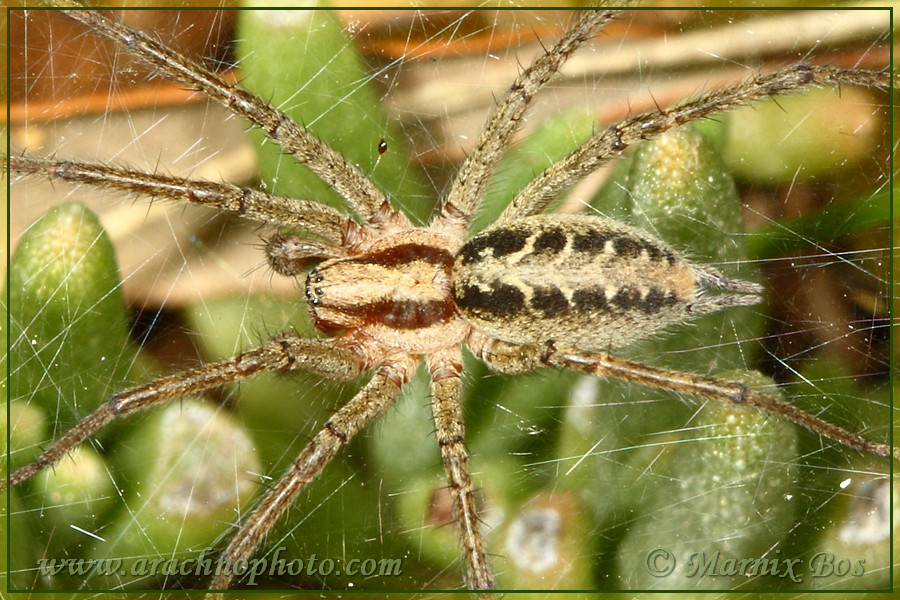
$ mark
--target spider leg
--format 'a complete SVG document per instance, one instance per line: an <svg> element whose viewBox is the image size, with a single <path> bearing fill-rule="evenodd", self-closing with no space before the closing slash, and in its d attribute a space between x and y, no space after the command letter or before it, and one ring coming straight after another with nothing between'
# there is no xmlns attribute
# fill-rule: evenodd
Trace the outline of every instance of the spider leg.
<svg viewBox="0 0 900 600"><path fill-rule="evenodd" d="M335 413L304 449L282 478L269 490L251 516L244 522L223 553L225 564L235 565L239 561L249 559L264 537L284 512L292 505L303 490L324 468L350 439L369 424L376 420L393 404L403 386L416 371L418 360L408 355L392 360L387 360L377 369L369 382L348 402ZM211 583L211 590L226 590L234 575L231 569L223 569Z"/></svg>
<svg viewBox="0 0 900 600"><path fill-rule="evenodd" d="M316 262L326 258L338 258L346 256L346 252L342 247L288 233L281 232L273 236L266 241L265 255L270 266L276 273L294 278L309 270L310 266Z"/></svg>
<svg viewBox="0 0 900 600"><path fill-rule="evenodd" d="M432 406L437 438L447 479L450 487L455 519L458 526L466 560L468 583L472 589L486 590L494 587L493 575L487 560L485 546L479 526L475 497L468 464L468 454L464 440L464 427L462 411L462 385L461 374L463 370L462 356L458 346L428 356L428 365L432 381Z"/></svg>
<svg viewBox="0 0 900 600"><path fill-rule="evenodd" d="M208 364L138 386L114 395L54 443L34 461L17 469L9 477L0 479L0 492L29 478L61 459L66 453L107 424L116 419L172 399L246 378L263 372L303 370L338 379L351 379L363 370L362 360L351 350L338 345L335 340L306 339L292 334L283 334L273 338L259 347L230 358Z"/></svg>
<svg viewBox="0 0 900 600"><path fill-rule="evenodd" d="M749 388L741 383L653 367L600 352L580 352L558 350L551 341L544 345L517 345L484 337L477 338L476 343L471 346L478 356L498 371L516 373L526 372L542 366L561 367L593 375L612 377L657 388L725 403L748 405L806 428L815 433L853 449L885 457L900 458L900 448L892 450L889 444L871 441L798 408L787 402Z"/></svg>
<svg viewBox="0 0 900 600"><path fill-rule="evenodd" d="M556 196L609 160L621 154L629 145L660 134L685 123L696 121L717 112L749 104L754 101L793 92L808 86L849 84L887 89L891 86L891 72L839 68L828 66L795 65L771 74L758 76L735 86L721 89L671 108L648 112L635 116L602 131L560 161L551 166L521 190L500 216L497 222L509 221L542 212Z"/></svg>
<svg viewBox="0 0 900 600"><path fill-rule="evenodd" d="M383 194L356 166L305 129L276 107L255 95L233 85L199 63L167 47L146 33L129 28L95 10L65 10L67 15L98 33L120 44L133 54L169 77L205 94L264 130L273 140L347 200L352 209L364 220L375 225L381 217L378 210L388 202ZM58 0L53 4L74 9L83 9L83 6L71 0Z"/></svg>
<svg viewBox="0 0 900 600"><path fill-rule="evenodd" d="M270 195L260 190L223 183L182 178L156 173L146 173L118 167L73 161L59 161L27 157L11 157L9 161L10 171L30 175L39 174L66 181L118 189L132 193L188 202L224 210L254 220L297 229L319 236L335 244L341 244L349 224L349 218L337 210L326 205L305 200Z"/></svg>
<svg viewBox="0 0 900 600"><path fill-rule="evenodd" d="M511 140L522 124L522 118L532 98L570 56L616 15L616 11L605 10L601 11L581 11L563 36L548 50L540 56L518 76L488 119L487 125L461 167L450 189L442 208L441 218L465 225L477 209L486 187L488 180Z"/></svg>

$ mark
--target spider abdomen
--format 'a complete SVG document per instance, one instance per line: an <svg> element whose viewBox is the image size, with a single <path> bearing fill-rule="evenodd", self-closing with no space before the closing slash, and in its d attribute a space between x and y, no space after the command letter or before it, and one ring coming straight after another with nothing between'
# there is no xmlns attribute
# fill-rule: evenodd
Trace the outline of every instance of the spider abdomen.
<svg viewBox="0 0 900 600"><path fill-rule="evenodd" d="M639 230L608 219L589 215L535 215L485 230L465 244L456 257L452 276L454 297L458 310L474 327L494 337L510 342L537 344L553 341L578 349L593 350L620 347L649 336L659 330L695 314L709 312L727 305L756 303L758 296L703 296L704 289L714 287L749 295L760 291L757 285L728 279L709 268L692 264L664 243Z"/></svg>

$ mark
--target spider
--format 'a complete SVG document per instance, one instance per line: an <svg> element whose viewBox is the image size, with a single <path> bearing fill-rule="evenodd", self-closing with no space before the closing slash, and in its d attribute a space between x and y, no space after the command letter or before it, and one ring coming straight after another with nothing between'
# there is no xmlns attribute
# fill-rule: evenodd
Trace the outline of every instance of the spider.
<svg viewBox="0 0 900 600"><path fill-rule="evenodd" d="M90 11L70 14L96 32L132 46L132 51L162 73L211 96L266 131L285 152L297 158L342 195L355 218L320 203L283 199L263 191L72 161L21 156L10 157L11 170L203 204L282 228L265 241L265 254L272 269L281 276L306 278L303 290L316 328L326 336L308 337L289 332L273 336L257 348L118 393L52 445L37 460L11 473L10 484L16 485L51 465L110 421L158 403L262 373L307 371L343 381L369 375L359 392L331 416L280 480L270 485L259 504L242 521L222 554L233 562L251 557L272 526L356 433L382 417L424 361L429 376L435 433L448 483L450 512L460 536L468 587L489 589L495 586L468 464L462 413L463 347L496 371L518 375L548 366L621 379L706 399L753 406L805 426L826 437L856 449L888 456L889 446L866 439L740 383L653 367L607 353L659 332L667 326L728 307L757 304L761 287L688 259L652 235L595 215L563 216L539 215L562 190L638 141L715 112L813 84L853 83L885 87L890 84L885 73L827 67L790 67L676 107L636 116L598 132L574 157L557 163L513 200L494 224L473 237L467 227L479 208L484 189L534 97L567 58L616 16L612 11L578 12L564 35L523 70L495 110L442 200L440 214L422 227L392 207L364 173L275 108L144 35ZM226 589L232 582L227 571L212 579L212 589ZM586 284L588 273L604 272L604 286ZM547 275L547 264L553 264L559 274Z"/></svg>

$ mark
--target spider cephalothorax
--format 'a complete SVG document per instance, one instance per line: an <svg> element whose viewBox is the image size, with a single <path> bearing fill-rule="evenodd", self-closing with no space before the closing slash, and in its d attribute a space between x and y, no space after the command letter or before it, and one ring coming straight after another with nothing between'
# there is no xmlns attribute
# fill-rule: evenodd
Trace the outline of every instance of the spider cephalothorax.
<svg viewBox="0 0 900 600"><path fill-rule="evenodd" d="M467 232L503 152L509 146L534 95L555 74L568 57L617 14L613 11L580 11L567 31L521 72L493 112L442 201L440 214L427 225L417 226L388 203L384 195L358 168L272 105L162 45L157 40L93 11L69 10L68 15L122 45L162 73L217 100L265 131L274 141L343 196L354 217L320 203L280 197L259 190L83 162L10 156L11 171L194 202L272 225L281 231L267 239L265 252L272 270L287 277L306 277L304 292L314 326L328 336L310 338L294 333L277 334L257 348L117 393L32 461L10 474L14 486L57 462L74 447L109 422L155 404L266 372L310 372L345 381L369 372L370 378L354 397L336 411L240 525L223 554L233 564L251 557L270 529L347 442L386 412L424 361L430 381L434 427L450 495L451 512L460 536L468 586L489 590L494 584L469 471L462 409L463 347L500 373L518 374L549 366L605 376L718 401L749 405L769 412L857 450L890 456L891 448L841 428L742 383L657 368L609 355L608 351L640 341L671 325L728 307L756 304L761 298L762 286L730 277L685 256L652 235L595 214L540 215L561 191L637 142L713 113L811 85L856 84L888 88L888 73L799 64L672 107L637 115L601 130L563 160L541 173L514 198L494 225L471 237ZM235 575L226 569L213 578L213 589L227 589Z"/></svg>
<svg viewBox="0 0 900 600"><path fill-rule="evenodd" d="M311 270L306 281L306 294L314 322L322 330L359 329L367 336L389 347L415 353L429 352L462 342L468 327L459 319L452 300L450 274L453 258L450 249L459 243L445 235L418 229L411 229L381 239L356 256L329 260Z"/></svg>

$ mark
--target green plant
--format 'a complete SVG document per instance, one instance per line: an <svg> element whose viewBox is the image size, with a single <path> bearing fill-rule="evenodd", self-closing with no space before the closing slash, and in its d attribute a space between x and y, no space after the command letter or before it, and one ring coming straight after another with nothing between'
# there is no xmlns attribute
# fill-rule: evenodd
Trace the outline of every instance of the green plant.
<svg viewBox="0 0 900 600"><path fill-rule="evenodd" d="M676 539L666 543L673 553L690 552L716 506L728 508L714 518L717 535L728 543L707 547L754 557L777 545L784 555L808 556L815 548L833 548L841 528L822 526L854 510L852 502L830 499L849 470L885 470L883 463L859 462L839 448L818 449L818 438L757 415L734 416L730 410L705 407L696 418L694 405L619 383L596 383L551 371L516 379L494 377L473 362L467 402L469 439L474 455L481 463L483 495L500 523L490 544L500 557L499 574L502 587L537 587L556 581L573 588L605 587L603 577L618 577L626 587L653 587L640 557L662 532L672 532ZM381 556L407 556L410 548L420 549L406 577L365 583L389 588L416 587L425 579L440 588L456 586L459 577L447 566L457 555L446 551L450 529L430 526L442 523L440 465L423 400L427 393L422 382L413 382L405 398L371 434L350 448L345 462L332 466L270 539L270 547L288 546L288 557L369 555L375 538ZM599 210L632 220L708 260L726 265L745 256L732 185L716 159L723 151L688 130L643 146L591 202ZM329 386L306 376L300 380L247 382L231 393L241 431L252 438L268 473L280 473L321 418L354 390L352 385ZM202 298L182 311L207 360L229 355L273 330L307 327L303 307L292 298L283 300L240 292L231 298ZM742 369L735 377L748 378L761 329L759 310L743 309L699 323L634 350L670 366L700 372ZM886 389L867 390L836 375L842 359L803 350L792 384L791 399L800 403L828 397L829 415L853 428L885 423ZM564 508L564 547L573 547L575 570L536 577L519 572L507 543L514 523L534 507ZM406 156L401 142L387 131L387 117L340 116L332 144L367 149L373 172L389 169L377 151L379 139L388 139L388 156ZM584 117L551 121L516 151L550 155L547 140L577 143ZM398 182L384 184L403 204L422 197L421 184L404 170ZM270 176L266 186L284 193L286 160L277 153L261 166ZM829 206L808 217L819 224L803 241L821 247L832 240L820 237L834 209ZM173 552L155 538L146 546L124 546L137 557ZM702 156L698 170L674 174L658 165L684 164L693 151ZM82 538L73 549L87 556L121 556L121 546L90 551ZM311 105L312 117L300 117L312 128L336 101L326 96L324 106ZM885 202L884 197L866 192L849 198L863 208ZM143 536L148 530L130 509L119 508L126 529L130 522ZM350 579L303 578L303 585L344 586ZM99 468L139 480L149 476L128 466ZM289 47L314 45L307 33L287 35ZM847 262L877 281L876 268L855 258ZM161 537L180 538L189 522L182 520ZM349 72L350 88L370 79L365 71ZM490 193L508 198L515 183L497 184ZM724 525L743 533L756 529L763 534L730 539ZM215 532L179 551L195 551L215 539ZM123 443L138 448L158 447L160 438ZM499 172L510 175L525 162L516 156ZM795 586L794 581L762 579L757 586ZM687 188L701 193L675 193L676 207L662 192ZM249 477L226 472L226 483L251 481ZM735 578L726 578L706 587L736 587ZM118 580L87 583L93 587L118 587ZM785 227L796 244L798 229L790 220ZM863 404L870 413L858 413L863 394L874 401ZM308 74L290 88L307 89ZM350 133L348 122L361 122L361 132ZM82 580L75 577L62 587L79 587ZM747 437L746 431L758 428L767 434ZM802 117L821 109L796 108ZM349 95L339 91L335 96L347 105ZM238 473L256 472L255 467L241 466ZM175 476L176 466L164 466L167 475ZM402 498L387 509L385 498ZM30 396L31 384L15 396ZM877 220L876 231L884 231L884 220ZM745 161L725 152L725 160ZM686 588L696 580L675 582ZM311 71L331 75L327 67ZM333 82L324 89L341 90Z"/></svg>

